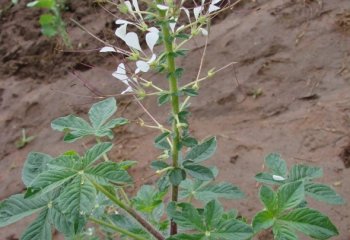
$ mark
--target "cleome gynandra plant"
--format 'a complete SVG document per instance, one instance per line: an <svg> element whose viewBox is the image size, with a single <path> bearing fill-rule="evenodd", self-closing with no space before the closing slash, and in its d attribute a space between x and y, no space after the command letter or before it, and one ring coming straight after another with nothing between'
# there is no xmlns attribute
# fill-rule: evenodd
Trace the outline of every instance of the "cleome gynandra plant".
<svg viewBox="0 0 350 240"><path fill-rule="evenodd" d="M128 61L136 63L135 70L126 69L127 63L120 63L112 75L128 87L122 92L132 96L148 115L154 124L139 120L142 126L160 130L159 135L155 137L154 144L161 152L159 157L148 156L155 159L150 166L154 169L157 180L154 185L142 185L133 198L128 190L134 183L127 170L138 162L132 161L115 162L108 152L113 148L114 128L128 124L125 118L112 118L117 110L116 98L107 98L93 105L88 113L89 122L75 115L70 115L54 120L51 125L54 130L64 132L64 142L73 142L87 137L96 139L96 144L82 153L68 151L59 156L53 157L43 153L31 152L24 165L22 179L27 189L25 193L13 195L0 204L0 227L4 227L32 214L37 214L36 218L27 228L22 235L21 240L51 240L54 228L68 239L129 239L146 240L150 239L165 240L243 240L257 238L261 232L270 232L277 240L297 240L300 233L315 239L328 239L339 234L338 231L327 216L316 210L308 207L306 196L332 204L341 204L345 201L329 186L312 181L322 176L321 168L295 164L288 172L285 161L277 154L271 154L266 157L265 164L269 172L259 173L255 179L262 184L259 191L259 197L263 205L262 209L250 220L239 215L237 210L224 208L219 200L243 198L244 194L239 188L227 182L217 182L218 169L202 163L212 157L216 149L217 141L214 136L198 141L191 134L188 121L189 111L189 99L198 95L201 82L213 76L218 71L211 70L202 78L200 71L194 81L183 83L182 74L184 70L176 66L176 58L183 57L186 53L184 46L190 39L199 34L207 36L210 19L236 4L226 5L220 0L202 1L193 8L186 8L187 1L160 0L139 2L124 1L118 5L120 12L129 16L128 20L120 19L116 20L117 28L115 34L129 47L128 51L109 44L103 47L100 52L114 54L121 54L128 57ZM171 109L167 124L161 125L139 101L148 96L158 96L158 105L168 105ZM150 71L154 71L164 75L169 85L169 89L162 89L142 74ZM139 34L144 34L148 50L142 49L139 40ZM138 30L134 32L128 30L129 25Z"/></svg>

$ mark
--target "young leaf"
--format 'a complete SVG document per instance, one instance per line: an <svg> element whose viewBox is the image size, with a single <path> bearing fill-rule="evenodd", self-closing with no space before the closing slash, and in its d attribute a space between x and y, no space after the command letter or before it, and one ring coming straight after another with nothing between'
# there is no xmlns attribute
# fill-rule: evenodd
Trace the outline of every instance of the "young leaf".
<svg viewBox="0 0 350 240"><path fill-rule="evenodd" d="M312 167L304 165L294 165L290 171L289 176L289 181L296 181L306 179L312 179L319 178L323 176L323 172L322 168L316 167Z"/></svg>
<svg viewBox="0 0 350 240"><path fill-rule="evenodd" d="M51 240L52 238L52 232L49 215L48 209L44 209L39 215L26 229L21 237L21 240Z"/></svg>
<svg viewBox="0 0 350 240"><path fill-rule="evenodd" d="M310 237L318 239L327 239L331 237L335 236L339 234L337 229L332 223L328 217L322 214L316 210L308 208L300 208L294 210L279 218L278 221L279 223L281 220L281 223L301 232Z"/></svg>
<svg viewBox="0 0 350 240"><path fill-rule="evenodd" d="M169 164L163 161L157 160L159 161L154 161L151 163L151 167L156 170L161 170L170 166Z"/></svg>
<svg viewBox="0 0 350 240"><path fill-rule="evenodd" d="M185 162L183 166L185 170L186 168L187 173L191 175L194 178L204 181L212 180L214 177L214 176L211 170L208 168L204 166L196 164L185 164Z"/></svg>
<svg viewBox="0 0 350 240"><path fill-rule="evenodd" d="M273 212L275 207L276 201L276 194L270 187L266 186L263 185L260 189L259 193L259 197L261 201L264 205L269 211Z"/></svg>
<svg viewBox="0 0 350 240"><path fill-rule="evenodd" d="M18 221L40 210L45 207L46 207L47 203L47 199L44 197L38 197L27 199L25 199L23 194L19 194L11 196L0 203L0 227L3 227Z"/></svg>
<svg viewBox="0 0 350 240"><path fill-rule="evenodd" d="M293 208L297 206L303 201L305 197L304 190L304 185L303 181L298 181L296 182L288 183L282 186L278 189L277 196L277 203L278 211L281 212L285 210Z"/></svg>
<svg viewBox="0 0 350 240"><path fill-rule="evenodd" d="M46 8L53 8L55 4L55 1L53 0L38 0L30 2L27 5L27 7L31 7Z"/></svg>
<svg viewBox="0 0 350 240"><path fill-rule="evenodd" d="M213 137L208 139L194 147L186 154L185 159L186 160L190 160L196 163L206 160L212 156L215 152L217 144L216 139L217 138Z"/></svg>
<svg viewBox="0 0 350 240"><path fill-rule="evenodd" d="M273 174L280 176L285 177L287 173L287 166L285 161L281 158L280 154L274 153L273 153L266 156L265 161L266 166L271 170Z"/></svg>
<svg viewBox="0 0 350 240"><path fill-rule="evenodd" d="M182 90L182 91L185 95L193 97L196 96L198 96L198 94L197 90L196 90L192 88L185 88L183 89Z"/></svg>
<svg viewBox="0 0 350 240"><path fill-rule="evenodd" d="M117 110L117 106L116 101L114 97L111 97L97 103L93 104L90 110L89 111L88 115L94 129L97 129L107 122L108 119L113 116L113 115Z"/></svg>
<svg viewBox="0 0 350 240"><path fill-rule="evenodd" d="M95 205L96 194L96 190L94 186L82 176L76 178L66 187L63 190L59 197L58 201L60 209L62 209L64 213L70 214L78 218L82 215L89 214L92 210Z"/></svg>
<svg viewBox="0 0 350 240"><path fill-rule="evenodd" d="M174 186L178 186L182 181L186 179L186 173L183 169L179 168L174 168L176 169L172 169L169 174L169 179L172 185L173 184Z"/></svg>
<svg viewBox="0 0 350 240"><path fill-rule="evenodd" d="M167 138L170 134L169 132L165 132L161 134L154 139L155 146L158 148L163 149L170 149L170 146L167 140Z"/></svg>
<svg viewBox="0 0 350 240"><path fill-rule="evenodd" d="M111 150L113 146L113 144L109 142L102 142L104 143L99 143L94 146L88 150L87 150L83 159L84 167L88 166L92 164L99 159L105 154Z"/></svg>
<svg viewBox="0 0 350 240"><path fill-rule="evenodd" d="M166 94L161 94L158 98L158 105L160 106L170 101L171 97L172 96L168 93L164 93Z"/></svg>
<svg viewBox="0 0 350 240"><path fill-rule="evenodd" d="M24 164L24 166L22 170L22 180L23 182L27 187L31 185L32 181L42 172L48 169L47 165L50 160L51 162L52 158L52 157L46 154L42 153L34 152L30 152Z"/></svg>
<svg viewBox="0 0 350 240"><path fill-rule="evenodd" d="M334 189L329 186L323 184L315 183L308 183L306 184L305 185L305 189L306 193L315 199L324 202L331 204L338 205L343 204L346 202L345 201L340 195L336 193Z"/></svg>
<svg viewBox="0 0 350 240"><path fill-rule="evenodd" d="M264 211L266 210L259 212L254 216L252 223L253 228L255 232L258 232L265 229L272 227L275 221L274 215L269 211Z"/></svg>

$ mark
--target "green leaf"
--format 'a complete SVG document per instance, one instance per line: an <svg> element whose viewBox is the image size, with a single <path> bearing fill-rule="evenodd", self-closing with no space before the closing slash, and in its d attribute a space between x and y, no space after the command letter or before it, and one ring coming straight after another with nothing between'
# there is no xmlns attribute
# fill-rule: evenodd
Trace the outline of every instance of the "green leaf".
<svg viewBox="0 0 350 240"><path fill-rule="evenodd" d="M280 176L285 177L287 173L287 167L286 162L282 159L280 154L276 153L272 153L267 156L266 155L265 162L266 166L271 170L273 174Z"/></svg>
<svg viewBox="0 0 350 240"><path fill-rule="evenodd" d="M77 172L72 170L64 169L66 170L54 169L53 170L49 170L42 173L38 175L36 179L32 182L31 187L35 189L40 189L42 194L45 193L49 192L53 190L62 185L76 176Z"/></svg>
<svg viewBox="0 0 350 240"><path fill-rule="evenodd" d="M275 206L276 202L276 194L270 187L266 186L263 185L260 189L259 193L259 197L261 201L264 205L269 211L274 211Z"/></svg>
<svg viewBox="0 0 350 240"><path fill-rule="evenodd" d="M117 106L116 101L114 97L111 97L97 103L93 104L89 111L88 115L94 129L97 129L107 122L107 121L117 110Z"/></svg>
<svg viewBox="0 0 350 240"><path fill-rule="evenodd" d="M110 162L104 162L97 165L98 166L91 167L85 170L85 173L92 177L99 183L104 185L109 183L110 182L121 185L129 184L132 183L132 179L128 172L122 169L122 168L118 163Z"/></svg>
<svg viewBox="0 0 350 240"><path fill-rule="evenodd" d="M194 178L204 181L210 180L214 179L214 176L211 170L208 168L204 166L195 164L186 164L184 163L183 167L186 169L187 173L191 175Z"/></svg>
<svg viewBox="0 0 350 240"><path fill-rule="evenodd" d="M47 199L43 197L38 197L27 199L25 199L23 194L19 194L11 196L0 203L0 227L3 227L18 221L40 210L45 207L46 207L47 203Z"/></svg>
<svg viewBox="0 0 350 240"><path fill-rule="evenodd" d="M170 202L167 209L168 216L174 220L178 225L184 229L194 229L202 231L206 230L205 229L203 222L199 213L191 204L187 203L181 203L177 204L174 202Z"/></svg>
<svg viewBox="0 0 350 240"><path fill-rule="evenodd" d="M125 125L125 124L129 123L128 119L122 118L116 118L114 119L113 119L109 121L101 127L100 126L98 133L99 131L102 136L104 134L102 133L108 130L112 129L116 127Z"/></svg>
<svg viewBox="0 0 350 240"><path fill-rule="evenodd" d="M70 221L71 217L69 214L64 214L62 210L59 208L58 203L54 202L55 203L52 203L50 208L49 209L50 221L58 231L67 236L74 234L74 224Z"/></svg>
<svg viewBox="0 0 350 240"><path fill-rule="evenodd" d="M29 153L24 165L22 172L22 180L23 182L27 187L31 185L32 181L42 172L48 169L47 164L48 162L52 160L52 157L46 154L42 153L34 152L30 152L32 153Z"/></svg>
<svg viewBox="0 0 350 240"><path fill-rule="evenodd" d="M214 230L210 232L210 239L221 240L246 240L251 239L254 233L252 227L245 223L238 220L234 220L230 220L224 221L217 225Z"/></svg>
<svg viewBox="0 0 350 240"><path fill-rule="evenodd" d="M163 203L163 199L166 194L166 192L160 192L155 189L155 187L148 185L143 185L139 191L138 192L136 196L132 201L135 208L141 212L151 214L157 207Z"/></svg>
<svg viewBox="0 0 350 240"><path fill-rule="evenodd" d="M88 166L92 164L99 159L105 154L111 150L113 146L113 144L109 142L102 142L104 143L99 143L93 146L93 147L86 151L84 158L83 157L84 166Z"/></svg>
<svg viewBox="0 0 350 240"><path fill-rule="evenodd" d="M205 207L204 210L204 217L207 229L208 228L215 228L215 227L220 221L222 217L224 210L222 206L215 200L211 200L213 201L208 202Z"/></svg>
<svg viewBox="0 0 350 240"><path fill-rule="evenodd" d="M255 232L258 232L265 229L272 227L275 221L274 216L270 211L264 211L266 210L259 212L254 216L252 223L253 228Z"/></svg>
<svg viewBox="0 0 350 240"><path fill-rule="evenodd" d="M198 142L195 138L191 137L187 137L189 136L181 138L181 142L184 146L193 148L194 146L198 145Z"/></svg>
<svg viewBox="0 0 350 240"><path fill-rule="evenodd" d="M308 183L306 184L305 185L305 189L306 193L315 199L319 201L325 202L331 204L337 205L344 204L345 200L338 194L337 194L335 190L329 186L323 184L315 183Z"/></svg>
<svg viewBox="0 0 350 240"><path fill-rule="evenodd" d="M161 170L170 166L169 164L164 161L158 160L156 161L152 161L151 166L153 169L157 170Z"/></svg>
<svg viewBox="0 0 350 240"><path fill-rule="evenodd" d="M129 218L129 217L119 214L112 214L114 215L110 216L110 220L116 225L125 229L133 233L137 234L146 239L152 239L152 238L148 232L144 230L144 228L138 224L135 220Z"/></svg>
<svg viewBox="0 0 350 240"><path fill-rule="evenodd" d="M54 7L55 5L55 1L53 0L36 0L38 1L33 1L28 3L27 6L28 7L32 7L45 8L49 8L49 9Z"/></svg>
<svg viewBox="0 0 350 240"><path fill-rule="evenodd" d="M292 181L296 181L306 179L312 179L319 178L323 176L323 172L322 168L317 167L313 167L304 165L294 165L290 171L289 176L289 180Z"/></svg>
<svg viewBox="0 0 350 240"><path fill-rule="evenodd" d="M167 240L202 240L206 239L205 234L188 234L183 233L175 235L174 235L166 239Z"/></svg>
<svg viewBox="0 0 350 240"><path fill-rule="evenodd" d="M214 137L208 139L194 147L186 154L185 159L186 160L190 160L196 163L206 160L212 156L215 152L217 145L216 138Z"/></svg>
<svg viewBox="0 0 350 240"><path fill-rule="evenodd" d="M48 25L53 24L56 20L57 19L56 16L55 16L51 14L43 14L41 15L40 16L39 23L42 25Z"/></svg>
<svg viewBox="0 0 350 240"><path fill-rule="evenodd" d="M192 88L185 88L183 89L182 90L182 91L185 95L193 97L196 96L198 96L198 91Z"/></svg>
<svg viewBox="0 0 350 240"><path fill-rule="evenodd" d="M172 96L168 93L164 93L166 94L161 94L158 98L158 105L160 106L170 101L171 97Z"/></svg>
<svg viewBox="0 0 350 240"><path fill-rule="evenodd" d="M181 183L180 188L180 199L188 198L189 197L193 197L198 200L205 202L208 202L215 199L216 200L220 198L231 199L238 199L244 197L244 193L237 187L229 183L224 182L218 183L211 183L199 181L194 181L187 179Z"/></svg>
<svg viewBox="0 0 350 240"><path fill-rule="evenodd" d="M183 68L177 68L174 73L175 78L178 80L180 80L182 77L184 70Z"/></svg>
<svg viewBox="0 0 350 240"><path fill-rule="evenodd" d="M21 240L51 240L52 238L52 231L50 222L49 213L47 209L44 209L39 215L26 229L21 237Z"/></svg>
<svg viewBox="0 0 350 240"><path fill-rule="evenodd" d="M51 126L54 130L61 131L63 132L68 130L69 132L68 138L65 139L65 141L70 142L72 142L85 136L89 135L93 135L95 131L94 130L85 120L79 117L77 117L73 115L69 115L65 117L61 117L52 121Z"/></svg>
<svg viewBox="0 0 350 240"><path fill-rule="evenodd" d="M293 230L288 228L288 227L283 225L275 224L273 227L274 236L276 240L297 240L299 239L295 234Z"/></svg>
<svg viewBox="0 0 350 240"><path fill-rule="evenodd" d="M63 190L59 197L58 201L60 209L62 209L64 214L69 214L77 216L85 215L90 213L95 205L96 195L96 190L92 184L83 177L85 176L80 176L75 179L66 187Z"/></svg>
<svg viewBox="0 0 350 240"><path fill-rule="evenodd" d="M318 211L313 209L307 208L300 208L294 210L279 218L282 224L286 225L289 227L299 231L310 237L318 239L326 239L330 238L339 234L337 229L332 223L329 218Z"/></svg>
<svg viewBox="0 0 350 240"><path fill-rule="evenodd" d="M278 189L277 196L277 205L279 212L296 207L297 206L304 200L305 196L304 189L304 185L303 181L298 181L296 182L288 183L282 186Z"/></svg>
<svg viewBox="0 0 350 240"><path fill-rule="evenodd" d="M179 168L175 168L171 170L170 169L169 177L169 181L170 181L172 185L177 186L184 180L186 179L186 173L183 169Z"/></svg>

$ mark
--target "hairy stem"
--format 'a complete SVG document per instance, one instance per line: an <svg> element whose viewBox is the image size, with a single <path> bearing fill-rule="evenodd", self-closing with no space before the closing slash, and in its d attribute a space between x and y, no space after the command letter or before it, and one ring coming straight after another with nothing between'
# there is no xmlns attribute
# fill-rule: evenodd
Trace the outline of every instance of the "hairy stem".
<svg viewBox="0 0 350 240"><path fill-rule="evenodd" d="M90 220L95 223L100 225L103 226L107 227L117 232L121 233L130 237L137 240L147 240L147 239L138 235L118 226L104 221L90 216L89 219Z"/></svg>
<svg viewBox="0 0 350 240"><path fill-rule="evenodd" d="M89 179L96 189L102 193L107 197L113 202L129 214L136 220L151 234L158 240L163 240L166 238L146 220L133 209L115 196L102 186L91 179Z"/></svg>
<svg viewBox="0 0 350 240"><path fill-rule="evenodd" d="M172 125L172 131L174 135L173 139L172 150L172 166L177 169L178 165L179 155L180 133L178 126L179 103L178 88L178 81L175 75L176 67L175 60L174 51L173 47L174 41L171 36L169 22L166 21L165 17L165 12L160 10L159 12L162 22L161 28L163 36L163 43L165 47L167 58L167 62L169 77L169 88L171 95L171 102L172 114L174 119ZM172 185L172 201L178 201L178 186ZM175 222L171 219L171 224L170 235L174 235L177 234L177 226ZM159 4L162 1L157 0Z"/></svg>

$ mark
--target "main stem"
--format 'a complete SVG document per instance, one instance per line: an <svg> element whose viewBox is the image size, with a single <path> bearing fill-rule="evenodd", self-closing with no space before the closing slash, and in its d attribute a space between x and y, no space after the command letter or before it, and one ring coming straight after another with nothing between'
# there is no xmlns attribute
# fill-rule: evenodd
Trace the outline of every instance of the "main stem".
<svg viewBox="0 0 350 240"><path fill-rule="evenodd" d="M171 95L171 104L173 119L172 127L172 131L174 134L172 148L172 165L175 169L178 167L179 153L180 137L180 132L178 126L179 103L178 88L178 81L175 75L176 68L174 52L173 46L174 40L172 40L170 32L170 27L168 21L163 21L161 27L162 32L163 36L163 41L165 48L167 56L167 62L169 77L169 87ZM172 201L178 201L178 186L172 185ZM177 225L172 219L171 221L170 235L173 235L177 234ZM160 10L159 13L162 20L166 20L165 17L165 12ZM158 3L162 3L161 1L157 0Z"/></svg>

